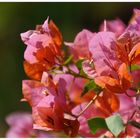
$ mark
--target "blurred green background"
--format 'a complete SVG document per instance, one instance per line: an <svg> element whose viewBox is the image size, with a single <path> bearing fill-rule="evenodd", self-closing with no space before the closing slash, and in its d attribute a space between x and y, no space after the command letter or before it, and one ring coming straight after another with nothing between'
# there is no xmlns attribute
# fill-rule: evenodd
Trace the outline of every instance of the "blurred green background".
<svg viewBox="0 0 140 140"><path fill-rule="evenodd" d="M27 79L27 78L23 70L22 61L23 63L23 55L25 47L20 38L20 33L26 31L30 29L34 29L36 24L40 24L44 22L44 21L49 15L54 21L61 31L63 35L63 39L66 41L72 41L77 33L84 28L88 29L92 31L98 31L99 24L105 19L114 19L117 17L121 18L126 24L131 16L134 8L140 8L140 3L82 3L84 2L78 3L50 3L44 3L0 3L0 137L4 137L4 135L8 127L5 122L5 117L12 112L16 111L25 110L31 110L27 103L21 103L20 100L22 98L22 94L21 87L22 79Z"/></svg>

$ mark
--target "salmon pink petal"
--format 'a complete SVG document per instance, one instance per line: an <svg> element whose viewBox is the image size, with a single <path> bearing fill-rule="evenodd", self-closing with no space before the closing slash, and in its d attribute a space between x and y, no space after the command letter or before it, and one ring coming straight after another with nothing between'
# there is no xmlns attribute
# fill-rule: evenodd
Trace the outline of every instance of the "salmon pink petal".
<svg viewBox="0 0 140 140"><path fill-rule="evenodd" d="M132 80L132 78L128 71L127 66L124 62L123 64L121 64L119 68L118 73L120 79L120 83L122 88L124 91L128 89L129 88L130 88Z"/></svg>
<svg viewBox="0 0 140 140"><path fill-rule="evenodd" d="M30 37L33 33L35 31L32 30L30 30L26 32L20 34L22 40L27 46L28 44L28 40L29 42Z"/></svg>
<svg viewBox="0 0 140 140"><path fill-rule="evenodd" d="M130 117L135 110L136 109L135 106L135 102L133 98L131 98L124 94L119 94L118 96L120 103L120 107L119 112L123 117L124 122L127 122Z"/></svg>
<svg viewBox="0 0 140 140"><path fill-rule="evenodd" d="M70 47L70 50L73 55L75 59L82 58L90 58L89 45L89 43L91 39L95 34L96 33L93 33L85 29L83 30L77 34L73 43L69 43L65 42L65 46L66 45Z"/></svg>
<svg viewBox="0 0 140 140"><path fill-rule="evenodd" d="M63 61L63 53L61 49L62 41L62 36L59 30L52 20L48 23L48 18L44 23L43 25L38 25L35 30L30 30L24 33L21 33L21 38L25 45L27 45L27 47L25 51L24 56L25 61L26 61L31 64L37 64L35 68L39 69L41 68L37 68L38 65L43 65L41 66L45 68L44 72L49 70L56 64L62 63ZM35 75L30 76L30 72L26 71L27 75L28 75L34 79L40 80L40 76L41 72L40 70L37 74L38 70L35 70L37 75L39 75L38 77L34 76Z"/></svg>
<svg viewBox="0 0 140 140"><path fill-rule="evenodd" d="M17 136L17 138L20 137L20 138L31 137L29 136L33 133L32 124L33 122L32 121L31 114L29 113L23 112L25 113L21 112L17 112L13 113L8 116L7 115L6 121L8 124L9 126L10 124L10 129L8 131L6 135L6 137L16 138Z"/></svg>
<svg viewBox="0 0 140 140"><path fill-rule="evenodd" d="M43 24L42 27L43 28L45 32L49 32L50 31L49 28L49 22L48 24L49 20L49 17L48 17Z"/></svg>
<svg viewBox="0 0 140 140"><path fill-rule="evenodd" d="M22 90L24 98L29 102L31 106L36 106L40 101L42 99L45 97L45 94L43 94L46 89L43 84L42 84L39 82L31 80L23 80L22 83Z"/></svg>
<svg viewBox="0 0 140 140"><path fill-rule="evenodd" d="M30 40L28 41L28 45L30 45L34 47L39 48L43 46L44 47L49 46L49 43L52 43L52 41L50 37L46 34L41 34L34 32L36 33L34 33L30 36Z"/></svg>
<svg viewBox="0 0 140 140"><path fill-rule="evenodd" d="M133 10L133 14L131 18L129 23L131 24L135 24L136 22L140 23L140 10L135 8Z"/></svg>
<svg viewBox="0 0 140 140"><path fill-rule="evenodd" d="M140 43L139 43L134 46L129 54L129 60L132 64L140 62Z"/></svg>
<svg viewBox="0 0 140 140"><path fill-rule="evenodd" d="M21 119L24 123L26 121L30 123L31 121L32 123L31 114L29 113L23 112L25 113L21 112L15 112L13 113L8 116L7 115L6 121L8 124L12 126L12 125L16 125L17 121L19 121L19 119L22 115L22 119Z"/></svg>
<svg viewBox="0 0 140 140"><path fill-rule="evenodd" d="M110 31L116 34L117 37L123 33L126 27L126 26L121 20L117 18L118 19L112 20L107 20L106 23L106 27L107 31ZM104 31L104 23L102 23L100 27L100 31Z"/></svg>
<svg viewBox="0 0 140 140"><path fill-rule="evenodd" d="M95 69L97 73L99 76L104 75L116 76L116 69L117 71L119 64L120 66L120 61L119 61L117 56L116 53L116 38L114 33L110 32L99 32L94 36L90 42L89 47L90 52L91 52L94 63Z"/></svg>
<svg viewBox="0 0 140 140"><path fill-rule="evenodd" d="M66 94L65 96L66 90L66 83L64 79L60 78L58 83L58 87L57 92L58 90L58 97L60 98L57 98L61 101L62 107L64 107L65 109L66 105Z"/></svg>
<svg viewBox="0 0 140 140"><path fill-rule="evenodd" d="M81 94L84 86L87 80L83 78L74 78L72 75L68 74L58 74L53 76L54 80L54 81L58 82L61 78L65 79L66 85L65 87L67 91L66 97L67 95L68 97L70 101L69 101L73 108L73 103L76 104L82 103L82 102L86 101L90 101L91 98L92 100L93 95L94 94L90 92L85 95L86 96L81 97Z"/></svg>
<svg viewBox="0 0 140 140"><path fill-rule="evenodd" d="M105 114L109 116L110 115L114 112L118 111L119 109L119 105L120 105L118 97L113 93L105 90L100 95L95 102L96 106L100 108Z"/></svg>
<svg viewBox="0 0 140 140"><path fill-rule="evenodd" d="M24 59L30 63L31 64L38 62L38 61L35 56L35 54L37 50L35 47L29 46L28 46L25 51L24 54Z"/></svg>
<svg viewBox="0 0 140 140"><path fill-rule="evenodd" d="M30 113L26 112L15 112L11 114L6 117L6 121L7 123L10 127L6 133L6 137L9 138L23 138L36 137L40 138L42 137L46 138L44 137L54 137L55 135L54 136L51 134L41 131L37 130L33 130L33 121Z"/></svg>
<svg viewBox="0 0 140 140"><path fill-rule="evenodd" d="M123 34L119 36L118 41L123 44L125 44L129 41L127 40L131 40L131 46L132 44L131 48L132 47L137 44L140 40L140 26L137 24L132 25L134 24L130 24L126 29L124 33Z"/></svg>

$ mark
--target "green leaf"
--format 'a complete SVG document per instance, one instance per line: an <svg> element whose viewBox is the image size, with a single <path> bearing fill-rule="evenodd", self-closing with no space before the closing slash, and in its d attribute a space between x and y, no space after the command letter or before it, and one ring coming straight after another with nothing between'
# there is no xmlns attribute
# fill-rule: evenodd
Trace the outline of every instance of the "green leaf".
<svg viewBox="0 0 140 140"><path fill-rule="evenodd" d="M97 130L102 129L108 129L104 118L97 117L95 118L89 119L88 121L88 125L91 131L91 132L95 134Z"/></svg>
<svg viewBox="0 0 140 140"><path fill-rule="evenodd" d="M79 71L79 74L82 76L88 77L87 76L83 70L82 66L82 62L86 59L79 59L79 60L75 62L75 64L77 67Z"/></svg>
<svg viewBox="0 0 140 140"><path fill-rule="evenodd" d="M85 85L81 94L81 96L84 96L87 92L92 90L97 94L101 92L102 91L101 87L100 87L97 85L96 84L94 81L95 80L91 80L89 81L85 84Z"/></svg>
<svg viewBox="0 0 140 140"><path fill-rule="evenodd" d="M75 63L78 69L81 70L82 68L82 62L85 60L83 59L79 59L79 60L75 62L77 63Z"/></svg>
<svg viewBox="0 0 140 140"><path fill-rule="evenodd" d="M130 120L128 123L133 126L139 129L140 129L140 123L136 122L137 121Z"/></svg>
<svg viewBox="0 0 140 140"><path fill-rule="evenodd" d="M123 122L120 116L121 115L114 115L112 116L111 116L105 119L106 124L111 133L116 137L120 134L124 127Z"/></svg>
<svg viewBox="0 0 140 140"><path fill-rule="evenodd" d="M138 70L140 70L140 66L136 64L132 64L134 65L131 65L131 71Z"/></svg>

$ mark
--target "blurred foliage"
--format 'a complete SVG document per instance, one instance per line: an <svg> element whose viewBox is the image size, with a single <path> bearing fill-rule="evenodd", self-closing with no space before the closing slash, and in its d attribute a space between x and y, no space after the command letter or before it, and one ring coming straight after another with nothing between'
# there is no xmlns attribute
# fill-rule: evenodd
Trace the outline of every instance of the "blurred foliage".
<svg viewBox="0 0 140 140"><path fill-rule="evenodd" d="M0 3L0 95L0 137L4 137L4 133L8 127L5 122L5 118L9 113L20 110L30 110L30 109L27 103L19 102L22 97L22 89L21 85L22 83L22 79L27 79L27 78L24 72L22 64L23 60L23 55L25 48L24 44L21 42L20 35L21 32L24 32L30 29L34 29L36 24L42 24L48 16L53 19L56 24L60 29L63 35L63 39L66 41L72 41L77 33L84 28L88 29L92 31L97 31L100 24L105 19L114 19L117 17L121 18L126 24L131 16L134 8L140 8L140 3L97 3L82 3L84 2L78 3L67 3L69 2L61 3L53 3L48 2L44 3Z"/></svg>

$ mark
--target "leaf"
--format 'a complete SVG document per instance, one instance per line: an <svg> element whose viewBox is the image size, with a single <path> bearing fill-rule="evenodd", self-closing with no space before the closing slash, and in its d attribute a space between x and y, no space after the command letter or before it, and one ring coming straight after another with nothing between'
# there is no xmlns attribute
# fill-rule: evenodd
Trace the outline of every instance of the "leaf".
<svg viewBox="0 0 140 140"><path fill-rule="evenodd" d="M131 71L138 70L140 70L140 66L136 64L132 64L134 65L131 65Z"/></svg>
<svg viewBox="0 0 140 140"><path fill-rule="evenodd" d="M76 61L76 63L75 63L79 71L79 74L82 76L87 76L85 72L83 71L82 62L85 60L83 59L78 59L80 60Z"/></svg>
<svg viewBox="0 0 140 140"><path fill-rule="evenodd" d="M120 134L124 127L123 122L120 116L118 115L114 115L112 116L111 116L105 119L106 124L111 133L116 137Z"/></svg>
<svg viewBox="0 0 140 140"><path fill-rule="evenodd" d="M140 123L136 122L137 121L130 120L128 123L133 126L139 129L140 129Z"/></svg>
<svg viewBox="0 0 140 140"><path fill-rule="evenodd" d="M97 93L101 92L101 88L97 85L96 84L94 81L95 80L92 80L88 81L85 85L83 90L81 94L81 96L84 96L87 92L92 90L96 93L99 94Z"/></svg>
<svg viewBox="0 0 140 140"><path fill-rule="evenodd" d="M111 116L107 118L104 119L104 118L99 117L93 118L89 120L88 121L88 125L90 129L93 133L97 133L95 132L100 129L104 129L108 130L116 137L118 136L123 129L124 127L123 122L120 116L118 115L115 115Z"/></svg>
<svg viewBox="0 0 140 140"><path fill-rule="evenodd" d="M97 130L102 129L108 129L104 118L96 117L97 118L93 118L89 120L88 121L88 125L92 133L93 132L95 134Z"/></svg>

